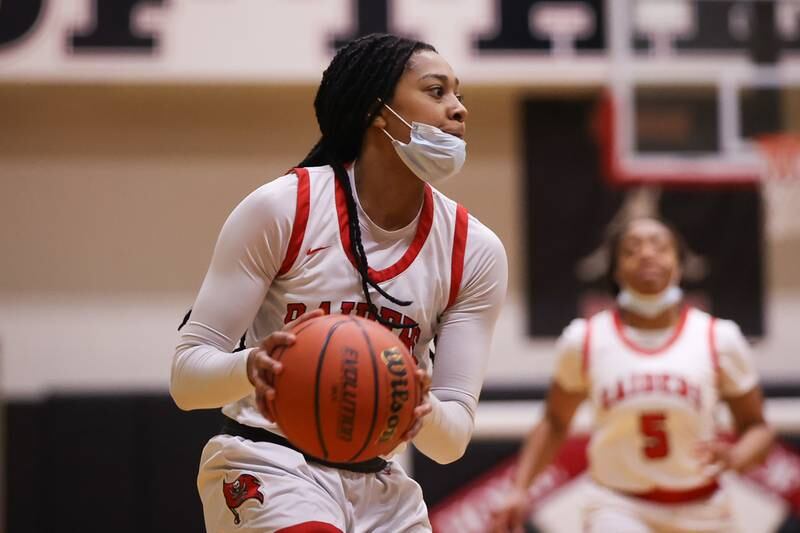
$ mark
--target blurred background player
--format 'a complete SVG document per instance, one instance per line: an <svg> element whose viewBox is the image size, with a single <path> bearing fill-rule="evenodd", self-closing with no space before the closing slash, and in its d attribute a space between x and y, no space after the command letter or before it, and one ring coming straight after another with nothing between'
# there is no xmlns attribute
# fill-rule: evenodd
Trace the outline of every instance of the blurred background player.
<svg viewBox="0 0 800 533"><path fill-rule="evenodd" d="M587 398L595 410L596 420L588 450L591 483L585 513L585 531L592 533L727 532L735 530L724 492L719 489L718 476L726 470L742 471L760 461L767 453L775 436L762 417L762 394L746 340L735 323L719 319L683 303L679 286L684 248L680 236L666 224L654 218L642 218L630 220L611 240L610 280L618 292L617 309L603 311L588 319L573 320L559 340L555 375L548 394L544 418L532 429L523 446L514 479L514 490L494 513L494 532L519 531L529 509L528 486L553 458L567 435L575 410ZM723 399L731 410L738 438L734 445L716 437L713 408Z"/></svg>
<svg viewBox="0 0 800 533"><path fill-rule="evenodd" d="M433 379L427 401L414 412L425 420L408 434L421 452L438 462L449 463L461 457L469 441L494 327L506 289L507 269L504 247L492 232L431 186L459 172L465 157L464 133L467 115L452 68L429 44L376 33L351 42L339 50L324 73L314 104L322 138L293 172L262 186L239 204L222 229L208 273L184 329L174 360L170 392L182 409L222 407L228 418L221 434L212 438L203 451L198 482L208 531L365 531L375 532L430 531L430 526L420 487L397 465L380 458L355 464L323 464L294 450L271 421L264 399L276 393L268 384L269 374L282 368L268 356L278 346L291 345L295 338L283 327L326 312L367 315L394 330ZM245 351L230 353L246 330ZM436 337L436 363L432 365L429 348Z"/></svg>

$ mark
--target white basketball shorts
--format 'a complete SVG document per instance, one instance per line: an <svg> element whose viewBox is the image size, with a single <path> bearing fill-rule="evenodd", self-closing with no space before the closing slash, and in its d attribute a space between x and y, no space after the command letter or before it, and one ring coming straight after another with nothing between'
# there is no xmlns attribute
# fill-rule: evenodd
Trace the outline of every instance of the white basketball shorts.
<svg viewBox="0 0 800 533"><path fill-rule="evenodd" d="M718 490L709 497L702 500L683 503L657 503L626 495L591 481L588 489L584 532L592 533L734 533L736 529L724 490Z"/></svg>
<svg viewBox="0 0 800 533"><path fill-rule="evenodd" d="M302 533L402 533L432 532L420 486L397 464L390 461L383 471L376 473L357 473L307 462L301 453L280 445L266 442L255 442L231 435L217 435L208 442L203 451L198 477L198 488L203 505L206 528L209 533Z"/></svg>

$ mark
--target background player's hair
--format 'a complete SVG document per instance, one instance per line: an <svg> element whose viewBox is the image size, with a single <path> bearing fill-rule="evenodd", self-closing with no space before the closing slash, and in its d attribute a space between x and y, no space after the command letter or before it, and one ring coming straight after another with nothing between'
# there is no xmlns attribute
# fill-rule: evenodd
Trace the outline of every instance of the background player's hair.
<svg viewBox="0 0 800 533"><path fill-rule="evenodd" d="M678 264L682 267L684 266L689 247L683 237L674 224L664 219L657 216L641 216L631 218L626 221L608 236L607 243L607 248L610 256L606 278L607 282L613 294L617 296L621 289L615 278L615 274L618 264L618 260L619 246L622 239L628 231L633 223L642 220L652 220L657 222L667 228L671 235L673 244L678 258Z"/></svg>
<svg viewBox="0 0 800 533"><path fill-rule="evenodd" d="M425 50L436 51L434 47L426 43L387 34L371 34L352 41L338 50L322 77L314 104L317 119L322 136L298 167L331 165L339 182L346 193L351 249L362 280L362 289L370 310L379 322L394 328L412 327L417 324L396 324L382 318L372 302L369 293L369 286L395 304L406 306L412 302L400 300L388 294L369 278L369 268L366 254L363 248L356 204L347 173L344 165L358 158L367 129L381 109L381 102L390 102L398 81L414 53Z"/></svg>

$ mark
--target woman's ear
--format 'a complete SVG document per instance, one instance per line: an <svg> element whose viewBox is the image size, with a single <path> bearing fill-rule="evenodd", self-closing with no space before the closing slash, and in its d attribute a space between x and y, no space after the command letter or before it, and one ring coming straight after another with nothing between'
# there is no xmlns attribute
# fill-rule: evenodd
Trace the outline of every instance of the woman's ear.
<svg viewBox="0 0 800 533"><path fill-rule="evenodd" d="M386 129L387 125L387 121L383 115L384 111L382 110L377 114L376 114L371 125L376 127L380 129Z"/></svg>
<svg viewBox="0 0 800 533"><path fill-rule="evenodd" d="M379 109L374 118L371 125L377 127L381 129L385 129L388 124L384 114L386 111L383 100L378 97L377 104Z"/></svg>

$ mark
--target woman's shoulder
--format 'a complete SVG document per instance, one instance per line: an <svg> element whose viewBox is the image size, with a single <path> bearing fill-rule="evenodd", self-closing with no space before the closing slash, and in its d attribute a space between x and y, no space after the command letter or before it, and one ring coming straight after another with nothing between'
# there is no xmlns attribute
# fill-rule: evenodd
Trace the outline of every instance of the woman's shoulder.
<svg viewBox="0 0 800 533"><path fill-rule="evenodd" d="M238 203L231 216L261 219L265 217L279 219L282 215L293 216L297 204L298 186L298 177L293 171L266 182L251 192Z"/></svg>
<svg viewBox="0 0 800 533"><path fill-rule="evenodd" d="M288 206L294 208L301 183L306 179L310 180L324 179L332 174L330 166L323 166L319 167L309 167L301 169L294 169L263 184L248 195L242 203L256 204L264 207L279 208Z"/></svg>
<svg viewBox="0 0 800 533"><path fill-rule="evenodd" d="M562 341L572 345L581 345L583 344L589 323L587 319L583 318L574 318L562 331L560 338Z"/></svg>
<svg viewBox="0 0 800 533"><path fill-rule="evenodd" d="M471 242L474 246L485 250L493 255L506 255L505 248L501 240L493 230L481 222L478 218L471 214L468 214L468 243Z"/></svg>

